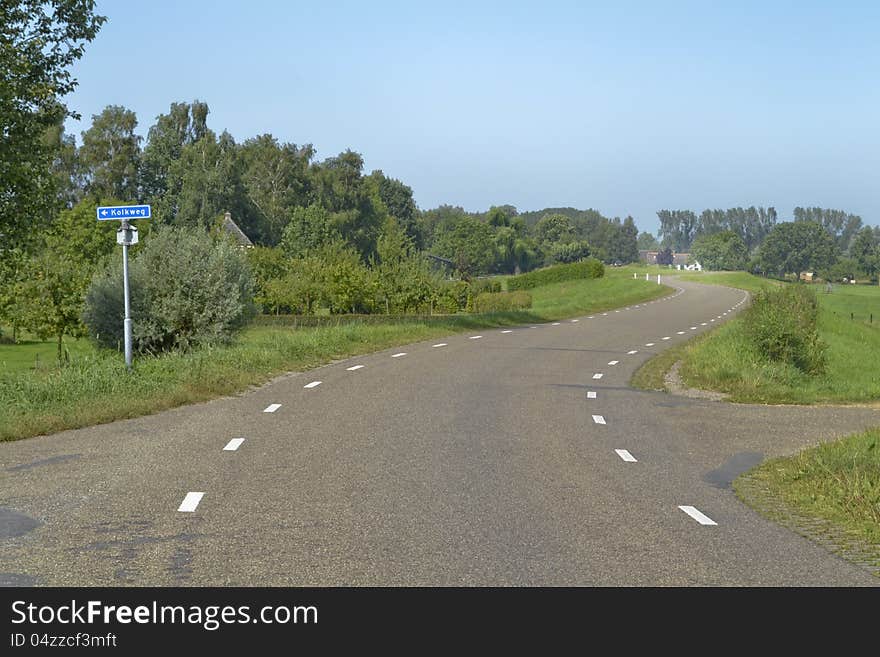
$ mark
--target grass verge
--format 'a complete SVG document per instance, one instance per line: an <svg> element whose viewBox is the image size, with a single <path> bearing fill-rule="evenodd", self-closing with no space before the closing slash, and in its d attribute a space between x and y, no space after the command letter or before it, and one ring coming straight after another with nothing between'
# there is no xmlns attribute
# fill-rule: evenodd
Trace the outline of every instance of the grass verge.
<svg viewBox="0 0 880 657"><path fill-rule="evenodd" d="M880 577L880 429L874 429L841 440L820 445L793 456L773 459L742 475L734 483L734 490L739 498L766 517L815 540L848 559L867 567Z"/></svg>
<svg viewBox="0 0 880 657"><path fill-rule="evenodd" d="M600 279L564 282L533 289L533 308L526 312L447 316L416 323L356 324L310 328L251 327L240 334L234 345L138 359L133 373L127 374L118 353L95 349L74 358L64 367L35 371L26 369L0 374L0 440L11 440L143 415L169 408L234 393L265 382L281 372L309 369L335 360L462 331L560 319L651 299L669 293L670 288L631 278L632 273L619 269Z"/></svg>

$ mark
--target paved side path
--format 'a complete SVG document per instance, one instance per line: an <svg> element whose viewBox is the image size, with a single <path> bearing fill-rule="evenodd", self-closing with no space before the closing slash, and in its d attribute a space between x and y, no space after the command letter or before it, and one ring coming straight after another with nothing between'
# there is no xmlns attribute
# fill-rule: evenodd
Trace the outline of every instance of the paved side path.
<svg viewBox="0 0 880 657"><path fill-rule="evenodd" d="M877 585L875 577L757 515L736 500L728 486L734 475L765 457L792 452L810 444L880 424L880 412L866 408L770 407L728 404L632 390L625 383L642 362L664 348L724 322L742 308L744 292L675 281L678 292L665 299L561 322L467 334L405 346L292 375L241 396L185 407L143 418L0 445L0 582L11 584L76 585Z"/></svg>

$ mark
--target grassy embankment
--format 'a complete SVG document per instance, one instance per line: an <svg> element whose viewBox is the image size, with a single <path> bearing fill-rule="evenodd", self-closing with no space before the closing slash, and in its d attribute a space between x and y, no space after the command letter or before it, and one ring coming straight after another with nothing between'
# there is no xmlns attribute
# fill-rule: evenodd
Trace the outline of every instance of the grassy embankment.
<svg viewBox="0 0 880 657"><path fill-rule="evenodd" d="M819 327L821 337L828 345L828 365L825 375L810 377L789 366L771 364L761 359L745 336L740 318L652 359L633 379L643 387L662 388L663 375L675 361L682 360L681 377L691 386L728 392L735 401L786 403L837 402L873 402L880 398L880 291L879 287L835 285L830 295L821 284L816 286L820 304ZM762 514L822 542L850 558L880 569L880 429L820 445L793 456L769 460L737 479L734 487L739 497ZM771 282L742 273L687 275L681 278L742 288L755 292Z"/></svg>
<svg viewBox="0 0 880 657"><path fill-rule="evenodd" d="M253 326L242 332L232 346L137 359L134 373L126 374L119 353L99 350L79 340L67 366L33 370L31 357L42 348L53 349L53 344L0 345L0 440L11 440L148 414L164 409L238 392L266 381L279 373L312 368L339 359L462 331L560 319L642 301L667 294L670 288L632 278L632 270L609 268L604 278L557 283L532 290L533 309L522 312L437 317L421 322L393 322L385 324L353 324L312 328Z"/></svg>

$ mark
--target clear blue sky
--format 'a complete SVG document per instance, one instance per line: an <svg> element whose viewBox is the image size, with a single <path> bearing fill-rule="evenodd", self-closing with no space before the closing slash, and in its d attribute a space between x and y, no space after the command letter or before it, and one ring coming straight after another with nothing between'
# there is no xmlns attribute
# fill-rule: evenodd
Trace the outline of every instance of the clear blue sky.
<svg viewBox="0 0 880 657"><path fill-rule="evenodd" d="M785 219L796 205L833 207L859 214L871 225L880 222L880 5L876 2L689 2L402 2L167 1L98 0L98 10L110 18L74 70L80 87L66 100L87 121L67 125L76 135L107 104L123 104L137 113L142 135L172 101L203 100L210 105L209 126L219 132L226 129L239 141L268 131L283 141L315 144L320 160L349 148L364 154L367 172L377 168L411 186L420 208L447 203L477 211L508 202L523 211L552 206L592 207L609 216L632 214L641 230L657 230L657 209L774 205Z"/></svg>

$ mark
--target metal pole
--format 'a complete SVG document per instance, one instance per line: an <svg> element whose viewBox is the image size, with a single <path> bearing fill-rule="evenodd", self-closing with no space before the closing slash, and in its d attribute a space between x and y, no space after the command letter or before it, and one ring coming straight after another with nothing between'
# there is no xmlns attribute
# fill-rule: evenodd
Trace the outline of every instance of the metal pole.
<svg viewBox="0 0 880 657"><path fill-rule="evenodd" d="M127 232L125 235L126 239L123 243L123 268L124 290L124 350L126 367L131 371L132 363L132 338L130 308L130 294L129 285ZM128 232L129 226L128 222L123 222L122 228Z"/></svg>

